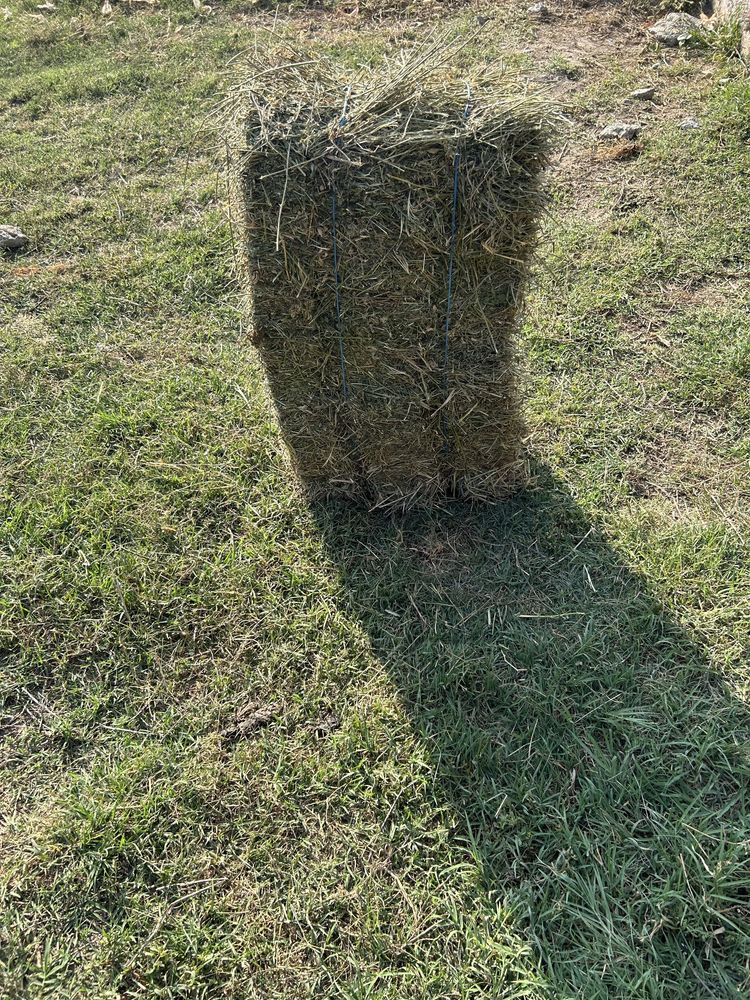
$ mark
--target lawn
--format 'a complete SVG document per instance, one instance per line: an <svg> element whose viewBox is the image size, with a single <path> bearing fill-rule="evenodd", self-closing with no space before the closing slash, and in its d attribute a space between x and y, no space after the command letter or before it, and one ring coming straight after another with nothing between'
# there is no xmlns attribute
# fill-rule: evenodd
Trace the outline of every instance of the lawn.
<svg viewBox="0 0 750 1000"><path fill-rule="evenodd" d="M199 10L187 0L127 4L58 0L54 10L7 0L0 12L0 217L30 234L29 248L0 257L0 994L3 998L239 1000L469 998L701 1000L748 996L750 976L750 80L726 44L688 51L660 51L642 34L643 14L625 4L557 5L562 17L539 24L520 2L477 6L490 20L467 58L499 54L563 104L569 123L558 137L549 180L551 198L522 331L531 487L505 505L388 516L341 505L309 507L294 488L251 347L235 278L218 110L260 25L369 61L427 31L439 4L410 4L408 18L374 20L332 2L326 11L225 0ZM596 138L601 126L622 118L645 124L638 146L615 154ZM460 5L439 18L452 31L475 25L475 8ZM658 89L655 104L628 104L627 94L648 82Z"/></svg>

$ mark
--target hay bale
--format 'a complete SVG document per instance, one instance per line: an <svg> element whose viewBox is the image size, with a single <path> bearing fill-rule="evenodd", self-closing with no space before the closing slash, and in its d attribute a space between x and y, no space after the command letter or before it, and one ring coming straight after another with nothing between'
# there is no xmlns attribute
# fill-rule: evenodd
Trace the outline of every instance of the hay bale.
<svg viewBox="0 0 750 1000"><path fill-rule="evenodd" d="M358 496L375 505L407 507L451 495L492 501L506 496L519 482L521 425L516 394L513 338L541 203L539 172L545 160L548 114L544 102L517 89L500 70L489 68L471 82L446 68L456 52L435 40L416 47L410 56L376 70L348 74L331 60L278 51L257 62L234 104L235 186L242 224L242 249L254 334L293 462L312 496Z"/></svg>

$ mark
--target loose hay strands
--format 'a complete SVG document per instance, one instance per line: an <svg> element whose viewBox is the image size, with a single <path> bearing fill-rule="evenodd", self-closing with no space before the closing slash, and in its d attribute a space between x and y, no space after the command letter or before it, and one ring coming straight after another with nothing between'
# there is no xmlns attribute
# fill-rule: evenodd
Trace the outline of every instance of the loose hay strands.
<svg viewBox="0 0 750 1000"><path fill-rule="evenodd" d="M551 116L544 100L523 90L497 66L484 67L468 80L451 68L461 45L433 37L380 69L347 73L329 57L311 59L278 44L253 58L250 75L234 96L235 189L244 225L243 254L255 336L287 443L308 491L314 496L353 495L382 506L410 506L453 495L489 501L504 497L519 483L522 427L516 398L513 337L542 201L539 182Z"/></svg>

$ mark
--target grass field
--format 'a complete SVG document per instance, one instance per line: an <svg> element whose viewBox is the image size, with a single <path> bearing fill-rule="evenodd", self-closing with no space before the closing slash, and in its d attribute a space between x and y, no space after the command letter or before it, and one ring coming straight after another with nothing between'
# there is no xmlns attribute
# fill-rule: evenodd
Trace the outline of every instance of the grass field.
<svg viewBox="0 0 750 1000"><path fill-rule="evenodd" d="M0 11L0 221L20 225L33 239L26 251L0 258L1 768L0 996L4 998L258 998L508 998L701 1000L747 996L750 989L750 310L750 81L726 47L662 53L645 40L638 17L613 4L563 8L563 17L541 26L525 15L526 3L483 5L491 19L470 58L501 53L566 105L571 127L560 137L550 179L553 196L523 330L530 460L536 485L505 506L387 517L344 507L306 508L291 484L245 331L233 274L220 138L208 128L259 22L370 59L424 31L435 6L406 20L377 22L339 12L265 12L251 2L116 4L110 18L94 3L59 0L54 11L8 0ZM608 121L636 116L645 124L640 147L614 155L595 138ZM656 105L627 105L628 92L651 81L659 88ZM467 10L445 17L460 31L475 21Z"/></svg>

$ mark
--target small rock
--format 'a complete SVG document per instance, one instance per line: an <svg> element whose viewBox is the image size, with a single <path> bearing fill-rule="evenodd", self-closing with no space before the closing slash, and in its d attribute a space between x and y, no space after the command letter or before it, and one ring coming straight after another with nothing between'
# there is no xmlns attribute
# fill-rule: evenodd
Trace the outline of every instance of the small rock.
<svg viewBox="0 0 750 1000"><path fill-rule="evenodd" d="M534 3L527 8L527 12L530 16L539 18L543 20L549 18L551 12L545 3Z"/></svg>
<svg viewBox="0 0 750 1000"><path fill-rule="evenodd" d="M687 131L700 128L700 123L697 119L692 117L688 117L681 121L679 126L681 130Z"/></svg>
<svg viewBox="0 0 750 1000"><path fill-rule="evenodd" d="M695 36L703 33L703 24L698 18L683 12L671 12L650 27L648 31L657 41L666 46L675 47L691 41Z"/></svg>
<svg viewBox="0 0 750 1000"><path fill-rule="evenodd" d="M649 101L653 99L656 92L654 87L644 87L633 91L629 94L630 98L636 100Z"/></svg>
<svg viewBox="0 0 750 1000"><path fill-rule="evenodd" d="M603 140L634 140L640 134L641 128L639 124L620 122L615 122L604 128L599 134L599 138Z"/></svg>
<svg viewBox="0 0 750 1000"><path fill-rule="evenodd" d="M29 238L19 229L13 226L0 224L0 249L20 249L28 244Z"/></svg>

